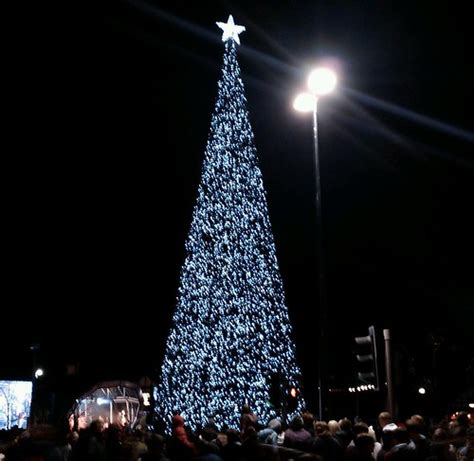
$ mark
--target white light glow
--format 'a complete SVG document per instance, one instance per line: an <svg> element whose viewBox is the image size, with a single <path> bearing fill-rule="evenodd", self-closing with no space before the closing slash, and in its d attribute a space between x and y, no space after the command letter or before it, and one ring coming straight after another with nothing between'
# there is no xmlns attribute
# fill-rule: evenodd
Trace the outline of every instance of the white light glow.
<svg viewBox="0 0 474 461"><path fill-rule="evenodd" d="M329 93L333 91L336 86L337 82L337 77L335 73L331 70L327 68L318 68L311 72L308 79L308 86L313 93L317 95L324 95Z"/></svg>
<svg viewBox="0 0 474 461"><path fill-rule="evenodd" d="M307 93L300 93L295 99L293 105L294 109L300 112L306 112L313 111L316 107L317 103L317 99L313 94Z"/></svg>
<svg viewBox="0 0 474 461"><path fill-rule="evenodd" d="M44 373L43 369L39 368L35 371L34 375L36 379L37 379L42 376L44 375Z"/></svg>
<svg viewBox="0 0 474 461"><path fill-rule="evenodd" d="M143 399L143 405L147 407L150 406L151 402L150 401L151 397L150 393L146 392L145 391L142 395Z"/></svg>
<svg viewBox="0 0 474 461"><path fill-rule="evenodd" d="M423 395L426 394L426 389L422 387L421 386L418 390L419 394Z"/></svg>
<svg viewBox="0 0 474 461"><path fill-rule="evenodd" d="M98 397L100 398L97 398L97 403L98 405L102 405L110 403L110 400L102 398Z"/></svg>
<svg viewBox="0 0 474 461"><path fill-rule="evenodd" d="M232 38L236 43L240 45L239 34L245 31L247 29L243 26L237 25L234 22L233 16L229 15L227 23L217 22L216 23L223 31L222 41L224 42Z"/></svg>
<svg viewBox="0 0 474 461"><path fill-rule="evenodd" d="M472 408L474 408L474 403L469 403L469 407Z"/></svg>

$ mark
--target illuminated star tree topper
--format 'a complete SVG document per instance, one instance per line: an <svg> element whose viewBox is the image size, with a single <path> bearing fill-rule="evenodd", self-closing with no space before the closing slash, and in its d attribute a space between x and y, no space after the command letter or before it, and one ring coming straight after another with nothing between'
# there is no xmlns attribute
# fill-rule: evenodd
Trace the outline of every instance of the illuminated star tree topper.
<svg viewBox="0 0 474 461"><path fill-rule="evenodd" d="M219 22L215 22L223 31L222 41L225 42L231 38L238 44L240 44L239 34L246 30L245 26L235 25L234 20L232 15L229 16L227 23Z"/></svg>
<svg viewBox="0 0 474 461"><path fill-rule="evenodd" d="M204 424L212 416L218 425L225 424L238 429L242 405L247 402L264 424L276 414L271 395L272 378L281 377L280 382L299 388L300 371L296 363L291 329L269 216L262 176L259 166L237 55L238 34L245 28L236 26L231 15L227 24L217 23L224 32L223 37L225 50L221 77L218 84L218 93L207 143L198 196L186 245L186 255L181 274L177 302L167 343L160 381L155 393L158 414L162 415L169 426L174 412L180 412L192 428ZM294 411L302 410L303 402L301 398Z"/></svg>

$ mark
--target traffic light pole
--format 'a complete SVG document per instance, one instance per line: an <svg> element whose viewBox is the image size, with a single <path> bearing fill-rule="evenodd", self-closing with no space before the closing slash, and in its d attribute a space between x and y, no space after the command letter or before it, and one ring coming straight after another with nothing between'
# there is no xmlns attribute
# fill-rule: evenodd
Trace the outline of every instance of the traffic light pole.
<svg viewBox="0 0 474 461"><path fill-rule="evenodd" d="M374 356L373 361L374 372L375 374L376 391L379 391L380 387L379 378L378 366L377 347L375 328L374 326L370 326L369 329L369 335L372 339L373 355Z"/></svg>
<svg viewBox="0 0 474 461"><path fill-rule="evenodd" d="M391 353L390 344L391 338L389 329L384 329L383 332L385 344L385 360L386 374L387 384L388 406L388 410L394 419L395 417L394 410L395 412L394 397L393 385L392 376Z"/></svg>

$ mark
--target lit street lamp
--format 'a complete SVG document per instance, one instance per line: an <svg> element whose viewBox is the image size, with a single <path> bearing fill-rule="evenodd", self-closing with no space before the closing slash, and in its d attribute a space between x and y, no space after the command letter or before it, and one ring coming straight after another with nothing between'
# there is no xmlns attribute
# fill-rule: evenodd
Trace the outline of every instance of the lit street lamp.
<svg viewBox="0 0 474 461"><path fill-rule="evenodd" d="M310 92L301 93L295 98L293 106L295 110L303 112L313 112L313 127L315 166L316 188L316 221L318 236L318 279L320 320L318 374L319 419L324 421L324 405L326 405L327 383L327 355L328 351L327 330L327 312L325 290L325 272L323 252L322 233L322 218L321 195L320 168L319 157L318 134L317 111L317 105L319 97L330 93L335 87L337 83L337 76L333 71L327 68L318 68L310 73L308 80L308 87Z"/></svg>
<svg viewBox="0 0 474 461"><path fill-rule="evenodd" d="M44 373L43 369L39 368L37 369L36 369L34 373L34 377L37 379L43 376L44 374Z"/></svg>

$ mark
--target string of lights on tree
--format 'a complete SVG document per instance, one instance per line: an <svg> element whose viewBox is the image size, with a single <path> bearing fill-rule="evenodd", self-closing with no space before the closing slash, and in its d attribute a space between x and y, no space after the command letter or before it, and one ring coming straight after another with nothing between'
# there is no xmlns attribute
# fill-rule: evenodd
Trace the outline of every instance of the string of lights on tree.
<svg viewBox="0 0 474 461"><path fill-rule="evenodd" d="M275 415L275 409L270 402L270 377L278 373L287 384L299 387L300 371L295 360L295 348L278 265L261 172L259 166L237 56L238 34L246 29L235 24L231 15L227 23L216 23L222 29L225 48L222 75L218 85L218 94L212 118L196 205L186 246L186 258L182 269L176 309L167 343L160 382L155 392L157 411L169 425L173 414L179 411L191 428L204 424L210 416L219 424L237 427L243 403L248 403L264 424ZM304 404L301 397L295 410L301 410Z"/></svg>

